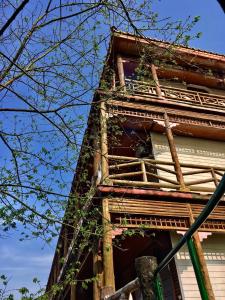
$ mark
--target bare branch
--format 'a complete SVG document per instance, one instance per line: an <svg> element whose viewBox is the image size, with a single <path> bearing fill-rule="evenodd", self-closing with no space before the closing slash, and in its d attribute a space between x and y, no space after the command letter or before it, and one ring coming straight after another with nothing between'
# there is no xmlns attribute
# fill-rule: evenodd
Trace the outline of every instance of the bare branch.
<svg viewBox="0 0 225 300"><path fill-rule="evenodd" d="M7 21L2 27L0 30L0 36L3 35L3 34L5 31L15 19L20 12L22 11L25 6L29 1L30 0L24 0L20 5L13 13L9 19Z"/></svg>

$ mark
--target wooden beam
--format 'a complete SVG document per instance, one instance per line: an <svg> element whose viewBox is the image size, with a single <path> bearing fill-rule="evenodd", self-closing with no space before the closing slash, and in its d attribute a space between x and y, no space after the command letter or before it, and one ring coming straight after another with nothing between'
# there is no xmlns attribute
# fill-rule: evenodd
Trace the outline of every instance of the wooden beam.
<svg viewBox="0 0 225 300"><path fill-rule="evenodd" d="M174 169L175 167L176 175L177 179L180 186L180 190L184 191L188 190L185 185L183 176L179 160L178 155L176 149L175 143L172 131L170 124L169 119L166 112L165 111L164 116L165 124L166 134L173 162L174 162Z"/></svg>
<svg viewBox="0 0 225 300"><path fill-rule="evenodd" d="M123 65L123 61L121 55L118 54L117 57L117 65L119 80L121 89L124 91L126 91L125 81L124 70Z"/></svg>
<svg viewBox="0 0 225 300"><path fill-rule="evenodd" d="M68 249L68 230L66 225L64 225L63 238L63 257L66 257Z"/></svg>
<svg viewBox="0 0 225 300"><path fill-rule="evenodd" d="M215 300L215 298L209 275L207 265L204 257L204 253L202 247L198 232L197 232L193 235L194 245L195 243L196 252L198 256L199 261L201 270L203 277L205 285L209 298L209 300ZM191 226L194 222L194 219L192 211L191 206L190 204L187 204L187 206L189 210L190 218L189 216L190 224Z"/></svg>
<svg viewBox="0 0 225 300"><path fill-rule="evenodd" d="M116 89L116 77L115 70L113 70L112 79L112 91L115 91Z"/></svg>
<svg viewBox="0 0 225 300"><path fill-rule="evenodd" d="M102 208L103 228L103 257L104 277L104 286L108 288L109 287L110 287L112 292L116 291L115 290L114 268L113 261L113 252L112 235L112 231L111 220L110 216L109 209L108 199L103 199L102 202Z"/></svg>
<svg viewBox="0 0 225 300"><path fill-rule="evenodd" d="M135 279L127 284L125 286L118 290L112 295L107 298L107 300L113 300L124 299L128 299L129 294L140 288L140 283L138 278ZM122 296L123 298L120 297Z"/></svg>
<svg viewBox="0 0 225 300"><path fill-rule="evenodd" d="M75 284L71 284L70 295L70 300L76 300L76 285Z"/></svg>
<svg viewBox="0 0 225 300"><path fill-rule="evenodd" d="M93 161L93 175L92 180L94 180L94 184L97 186L100 182L101 178L99 178L99 172L101 168L100 166L101 164L101 148L100 137L97 132L95 137L94 140L93 146L94 150Z"/></svg>
<svg viewBox="0 0 225 300"><path fill-rule="evenodd" d="M100 128L101 136L101 163L102 179L102 183L107 178L109 173L108 166L108 149L107 130L107 117L105 101L101 101L100 104L100 122L101 130Z"/></svg>
<svg viewBox="0 0 225 300"><path fill-rule="evenodd" d="M158 97L163 98L162 96L162 92L160 86L160 85L157 74L156 68L154 64L151 64L151 70L153 78L156 88L156 90Z"/></svg>
<svg viewBox="0 0 225 300"><path fill-rule="evenodd" d="M93 253L93 272L96 279L93 283L93 300L100 300L101 296L101 290L103 286L103 267L102 254L99 249L95 249L97 250Z"/></svg>
<svg viewBox="0 0 225 300"><path fill-rule="evenodd" d="M148 180L146 170L144 161L141 161L141 167L143 179L144 182L148 182Z"/></svg>

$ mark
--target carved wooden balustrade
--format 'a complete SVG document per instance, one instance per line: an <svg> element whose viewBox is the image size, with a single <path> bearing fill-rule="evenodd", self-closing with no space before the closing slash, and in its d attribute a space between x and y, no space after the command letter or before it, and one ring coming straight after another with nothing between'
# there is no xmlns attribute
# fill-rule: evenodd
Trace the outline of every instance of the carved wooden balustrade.
<svg viewBox="0 0 225 300"><path fill-rule="evenodd" d="M112 184L119 185L135 186L138 187L144 186L152 188L176 190L180 190L181 188L177 179L174 167L174 163L169 161L163 161L145 158L143 159L133 157L129 157L109 155L108 157L109 161L109 179ZM222 176L225 171L225 167L214 166L184 163L180 163L181 168L187 190L188 191L209 192L213 192L220 181Z"/></svg>
<svg viewBox="0 0 225 300"><path fill-rule="evenodd" d="M190 91L182 89L170 87L160 86L162 95L162 97L168 100L176 102L188 103L194 105L198 105L205 107L212 107L221 109L225 109L225 96L205 93L194 91ZM125 80L127 92L137 94L147 94L151 97L156 97L157 95L156 87L146 82L128 79Z"/></svg>

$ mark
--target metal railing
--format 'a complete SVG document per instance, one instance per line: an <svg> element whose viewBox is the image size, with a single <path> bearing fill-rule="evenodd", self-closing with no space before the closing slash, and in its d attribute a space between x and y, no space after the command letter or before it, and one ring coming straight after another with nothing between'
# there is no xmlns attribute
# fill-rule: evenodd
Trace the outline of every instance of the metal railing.
<svg viewBox="0 0 225 300"><path fill-rule="evenodd" d="M225 109L225 96L208 93L193 91L176 88L172 87L160 86L162 97L170 101L184 103L201 106L218 108ZM129 79L127 77L125 80L126 88L127 93L141 94L146 94L151 97L156 97L157 95L156 86L153 85L147 82Z"/></svg>
<svg viewBox="0 0 225 300"><path fill-rule="evenodd" d="M153 159L129 157L122 156L108 155L109 163L109 180L114 184L120 185L143 186L147 186L151 188L155 188L177 190L182 189L176 177L176 173L173 162L157 160ZM224 167L209 165L204 165L184 163L180 163L181 168L185 184L186 190L190 191L207 192L213 192L220 181L222 176L225 171Z"/></svg>

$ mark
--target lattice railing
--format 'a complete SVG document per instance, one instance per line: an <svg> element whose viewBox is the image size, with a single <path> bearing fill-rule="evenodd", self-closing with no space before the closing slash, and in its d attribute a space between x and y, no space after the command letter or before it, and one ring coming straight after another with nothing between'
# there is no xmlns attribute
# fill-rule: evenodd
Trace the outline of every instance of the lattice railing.
<svg viewBox="0 0 225 300"><path fill-rule="evenodd" d="M225 109L225 96L205 93L194 91L189 91L181 89L175 88L170 87L160 86L162 94L164 98L171 101L187 103L191 103L195 105L199 105L209 107L214 107L222 109ZM127 92L148 94L149 96L153 97L157 96L156 87L150 83L135 80L125 79Z"/></svg>
<svg viewBox="0 0 225 300"><path fill-rule="evenodd" d="M163 188L175 190L179 190L180 186L176 176L176 173L173 162L150 159L145 158L143 159L132 157L116 156L110 155L108 156L109 162L109 179L112 183L117 185L138 186L147 186L153 188ZM208 165L209 166L203 165L180 163L181 168L187 190L205 192L213 192L220 181L222 176L225 171L224 167Z"/></svg>

